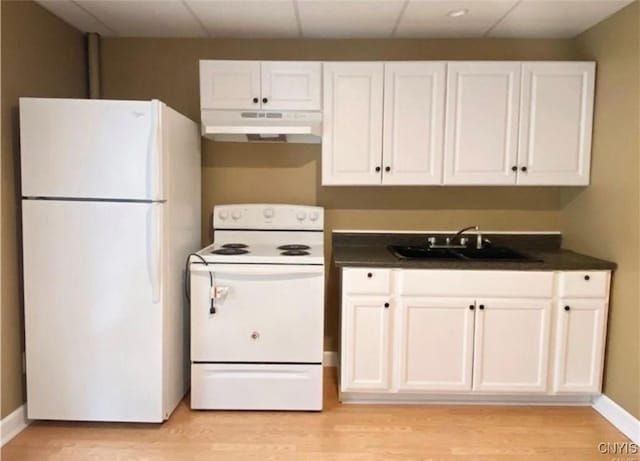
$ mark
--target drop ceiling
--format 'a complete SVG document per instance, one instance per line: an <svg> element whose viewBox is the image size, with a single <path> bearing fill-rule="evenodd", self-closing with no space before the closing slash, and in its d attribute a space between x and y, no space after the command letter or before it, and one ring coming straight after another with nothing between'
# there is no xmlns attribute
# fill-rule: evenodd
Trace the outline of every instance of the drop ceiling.
<svg viewBox="0 0 640 461"><path fill-rule="evenodd" d="M575 36L629 4L632 0L360 0L37 0L40 4L62 19L84 32L96 32L104 36L117 37L223 37L246 38L429 38L484 37L565 38Z"/></svg>

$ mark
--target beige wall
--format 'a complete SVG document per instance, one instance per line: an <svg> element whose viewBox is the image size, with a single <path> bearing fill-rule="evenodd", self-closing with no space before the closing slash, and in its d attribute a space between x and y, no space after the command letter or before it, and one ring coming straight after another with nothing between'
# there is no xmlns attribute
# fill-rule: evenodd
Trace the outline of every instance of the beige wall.
<svg viewBox="0 0 640 461"><path fill-rule="evenodd" d="M553 188L422 187L319 187L320 147L314 145L218 144L203 140L203 244L210 241L211 206L219 203L272 202L315 204L326 207L326 229L327 243L332 229L452 229L476 223L485 229L517 229L558 230L560 221L560 190ZM451 40L239 40L204 39L103 39L103 91L106 98L159 98L198 122L199 111L198 59L396 60L481 59L575 59L574 43L569 40L501 40L497 39ZM337 306L333 270L328 279L325 350L334 350L337 333Z"/></svg>
<svg viewBox="0 0 640 461"><path fill-rule="evenodd" d="M594 137L593 185L586 189L455 187L332 188L319 186L320 147L303 145L217 144L203 141L203 243L209 241L210 209L216 203L265 201L316 204L327 207L327 238L332 229L450 229L472 223L485 229L564 230L570 247L619 262L613 289L605 387L607 394L639 417L638 398L638 208L640 201L638 186L638 50L637 46L638 12L637 3L582 35L578 40L429 40L363 41L167 39L104 39L103 44L103 86L105 98L160 99L199 121L198 59L360 59L596 59L598 63L597 106ZM2 11L2 417L9 413L23 402L20 360L21 338L15 159L17 155L17 97L26 95L84 97L85 93L83 36L31 2L2 2ZM334 349L337 310L334 277L330 277L327 310L327 350Z"/></svg>
<svg viewBox="0 0 640 461"><path fill-rule="evenodd" d="M22 295L20 291L21 276L18 219L19 215L18 198L19 194L16 165L19 153L18 138L18 96L82 97L86 96L84 44L83 35L31 1L2 1L1 3L1 40L2 92L1 115L2 229L1 304L2 326L1 337L2 345L1 364L1 417L6 416L24 402L21 356L23 338L22 327Z"/></svg>
<svg viewBox="0 0 640 461"><path fill-rule="evenodd" d="M640 190L639 185L639 135L640 91L639 5L637 1L615 15L579 36L576 41L583 58L597 60L597 76L593 139L591 184L588 189L567 190L562 197L564 206L561 221L567 247L617 262L619 267L614 276L611 297L605 371L604 392L636 417L640 417L640 337L639 257Z"/></svg>

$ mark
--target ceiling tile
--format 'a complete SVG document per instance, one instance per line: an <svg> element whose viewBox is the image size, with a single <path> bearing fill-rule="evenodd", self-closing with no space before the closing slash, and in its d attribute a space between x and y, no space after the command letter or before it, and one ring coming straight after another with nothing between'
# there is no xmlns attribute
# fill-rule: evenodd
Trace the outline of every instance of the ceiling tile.
<svg viewBox="0 0 640 461"><path fill-rule="evenodd" d="M297 4L302 28L303 37L320 38L389 38L405 3L403 0L297 0Z"/></svg>
<svg viewBox="0 0 640 461"><path fill-rule="evenodd" d="M77 4L97 18L111 29L115 30L119 36L145 37L202 37L207 35L201 25L193 16L189 10L181 0L75 0Z"/></svg>
<svg viewBox="0 0 640 461"><path fill-rule="evenodd" d="M85 10L70 0L36 0L36 2L52 13L77 29L83 32L94 32L104 36L111 36L116 35L115 31L109 28L99 21Z"/></svg>
<svg viewBox="0 0 640 461"><path fill-rule="evenodd" d="M492 0L488 1L482 0L459 1L453 0L410 0L406 9L398 25L395 37L399 38L436 37L481 37L505 15L512 9L517 2L516 0ZM456 10L468 10L466 15L455 17L448 16L447 13Z"/></svg>
<svg viewBox="0 0 640 461"><path fill-rule="evenodd" d="M629 4L633 0L523 0L488 34L493 37L568 38L575 36L587 29Z"/></svg>
<svg viewBox="0 0 640 461"><path fill-rule="evenodd" d="M442 37L478 37L486 35L494 37L573 37L621 9L634 0L328 0L35 0L41 5L65 21L84 32L96 32L105 36L202 37L208 35L221 37L292 38L300 35L319 38ZM457 9L468 9L468 14L458 17L448 17L447 12Z"/></svg>
<svg viewBox="0 0 640 461"><path fill-rule="evenodd" d="M267 38L278 38L299 37L299 32L293 0L264 0L260 1L252 0L187 0L186 3L199 18L206 28L211 36L222 37Z"/></svg>

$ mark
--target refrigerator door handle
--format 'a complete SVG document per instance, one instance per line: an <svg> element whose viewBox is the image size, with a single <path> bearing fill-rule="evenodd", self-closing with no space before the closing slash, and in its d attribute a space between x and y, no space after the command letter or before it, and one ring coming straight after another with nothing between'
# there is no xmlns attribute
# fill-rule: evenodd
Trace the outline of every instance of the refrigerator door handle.
<svg viewBox="0 0 640 461"><path fill-rule="evenodd" d="M152 298L152 302L156 303L160 302L161 292L161 244L162 240L161 231L161 208L162 204L158 203L152 203L149 210L148 245L149 264Z"/></svg>
<svg viewBox="0 0 640 461"><path fill-rule="evenodd" d="M148 192L151 200L161 200L162 180L163 180L161 167L162 163L161 126L161 107L159 101L154 100L151 102L150 133L150 137L148 147Z"/></svg>

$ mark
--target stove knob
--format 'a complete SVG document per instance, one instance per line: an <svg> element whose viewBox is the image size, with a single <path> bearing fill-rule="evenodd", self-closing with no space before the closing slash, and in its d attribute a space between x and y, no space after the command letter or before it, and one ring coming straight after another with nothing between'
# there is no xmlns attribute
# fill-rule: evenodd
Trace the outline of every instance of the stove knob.
<svg viewBox="0 0 640 461"><path fill-rule="evenodd" d="M222 211L219 211L218 216L220 219L224 221L225 220L228 218L228 211L224 210L220 210Z"/></svg>
<svg viewBox="0 0 640 461"><path fill-rule="evenodd" d="M319 213L316 211L312 211L310 214L310 220L315 222L316 221L317 221L319 217Z"/></svg>
<svg viewBox="0 0 640 461"><path fill-rule="evenodd" d="M265 210L264 208L263 214L265 218L270 219L274 216L275 213L273 208L266 208Z"/></svg>
<svg viewBox="0 0 640 461"><path fill-rule="evenodd" d="M297 219L301 222L306 219L307 213L303 211L298 211L296 215Z"/></svg>
<svg viewBox="0 0 640 461"><path fill-rule="evenodd" d="M242 214L240 210L236 210L232 211L231 217L235 220L238 220L241 216Z"/></svg>

